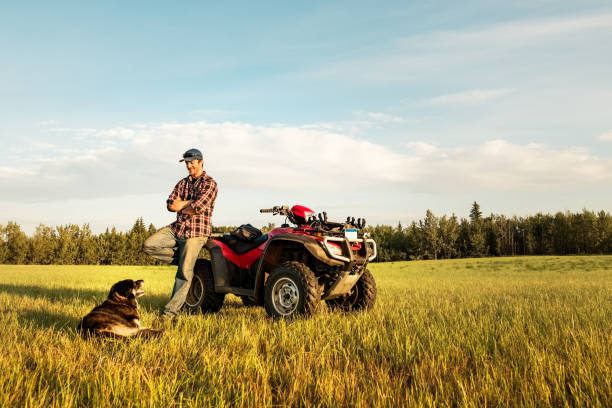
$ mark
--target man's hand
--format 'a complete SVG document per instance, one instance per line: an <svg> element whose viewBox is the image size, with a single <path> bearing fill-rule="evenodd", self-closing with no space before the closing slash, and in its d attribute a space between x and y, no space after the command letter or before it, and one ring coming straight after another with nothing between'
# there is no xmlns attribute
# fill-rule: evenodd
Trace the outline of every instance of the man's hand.
<svg viewBox="0 0 612 408"><path fill-rule="evenodd" d="M169 210L174 212L178 212L180 211L190 204L191 204L191 200L179 200L177 199L172 202L168 207Z"/></svg>
<svg viewBox="0 0 612 408"><path fill-rule="evenodd" d="M183 214L192 215L196 215L195 209L193 208L191 204L189 204L187 205L181 209L180 213Z"/></svg>

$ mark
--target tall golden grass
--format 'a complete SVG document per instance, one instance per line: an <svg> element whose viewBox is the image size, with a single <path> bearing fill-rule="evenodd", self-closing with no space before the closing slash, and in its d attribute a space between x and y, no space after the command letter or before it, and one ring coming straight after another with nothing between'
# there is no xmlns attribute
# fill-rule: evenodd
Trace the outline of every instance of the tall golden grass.
<svg viewBox="0 0 612 408"><path fill-rule="evenodd" d="M329 312L322 304L321 312L307 320L272 321L261 308L244 308L237 297L228 296L220 314L183 316L160 340L84 341L75 330L78 320L104 299L112 283L123 278L144 278L147 292L140 302L144 323L149 325L169 297L175 271L169 267L60 266L0 266L0 406L30 407L90 406L94 407L309 406L470 406L612 406L612 256L590 257L531 257L390 263L370 265L378 285L378 300L374 310L366 313Z"/></svg>

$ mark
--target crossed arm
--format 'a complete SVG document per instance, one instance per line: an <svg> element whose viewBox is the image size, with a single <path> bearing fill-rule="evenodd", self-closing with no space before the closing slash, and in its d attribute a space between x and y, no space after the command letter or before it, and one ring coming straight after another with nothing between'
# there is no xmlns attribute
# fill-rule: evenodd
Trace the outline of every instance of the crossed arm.
<svg viewBox="0 0 612 408"><path fill-rule="evenodd" d="M169 210L173 212L180 212L184 214L193 215L197 214L191 204L193 200L184 200L174 199L170 205L168 205L168 210Z"/></svg>
<svg viewBox="0 0 612 408"><path fill-rule="evenodd" d="M178 212L189 215L195 215L201 213L205 207L215 200L217 193L217 184L213 181L206 185L198 198L193 200L183 200L179 199L180 195L179 191L181 181L177 184L167 200L167 210L174 212Z"/></svg>
<svg viewBox="0 0 612 408"><path fill-rule="evenodd" d="M185 214L192 215L196 214L191 204L192 200L180 200L181 181L175 187L168 198L167 203L167 210L174 212L181 212Z"/></svg>

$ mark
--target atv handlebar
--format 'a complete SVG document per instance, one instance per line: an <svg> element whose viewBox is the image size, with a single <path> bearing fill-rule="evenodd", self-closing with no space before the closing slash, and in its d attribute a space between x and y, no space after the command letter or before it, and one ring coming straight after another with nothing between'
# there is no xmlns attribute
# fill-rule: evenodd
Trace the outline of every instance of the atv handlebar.
<svg viewBox="0 0 612 408"><path fill-rule="evenodd" d="M281 206L274 206L273 208L267 209L260 209L260 213L271 213L276 214L287 215L288 210L289 212L289 207L285 205Z"/></svg>
<svg viewBox="0 0 612 408"><path fill-rule="evenodd" d="M356 228L361 229L365 228L366 224L365 218L359 218L355 221L355 217L348 217L345 223L337 222L333 222L328 220L326 211L318 214L318 218L313 215L307 218L306 223L312 227L322 228L326 230L336 228ZM271 213L274 215L280 215L289 216L291 222L297 225L302 224L292 218L292 213L288 206L283 205L281 206L276 206L266 209L260 209L260 213Z"/></svg>

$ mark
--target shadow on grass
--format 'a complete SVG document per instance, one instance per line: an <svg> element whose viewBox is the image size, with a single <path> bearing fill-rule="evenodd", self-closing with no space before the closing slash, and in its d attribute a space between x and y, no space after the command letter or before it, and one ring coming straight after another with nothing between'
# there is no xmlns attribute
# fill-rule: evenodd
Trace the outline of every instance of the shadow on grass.
<svg viewBox="0 0 612 408"><path fill-rule="evenodd" d="M82 317L94 307L102 303L108 297L108 292L104 290L98 290L79 288L34 286L34 285L0 284L0 293L28 297L34 299L44 299L54 302L66 304L80 303L87 307L87 312L78 318L69 315L59 314L37 309L22 310L18 312L19 320L23 323L29 323L33 326L41 328L75 329ZM140 312L150 312L157 314L169 300L170 292L166 295L152 295L146 294L138 300ZM238 298L227 298L223 306L225 310L237 311L246 309L256 311L262 309L258 307L245 307Z"/></svg>
<svg viewBox="0 0 612 408"><path fill-rule="evenodd" d="M107 297L108 293L100 290L81 289L62 287L50 287L26 285L0 284L0 293L5 293L13 295L25 296L33 298L42 298L53 301L72 302L75 300L82 302L97 301L102 301Z"/></svg>
<svg viewBox="0 0 612 408"><path fill-rule="evenodd" d="M79 323L81 319L76 317L67 315L38 310L26 310L18 313L18 320L21 325L35 327L41 329L45 329L52 328L58 330L70 332L68 331L76 332Z"/></svg>
<svg viewBox="0 0 612 408"><path fill-rule="evenodd" d="M40 298L54 302L65 303L80 303L90 305L91 308L102 303L108 297L108 291L77 288L57 287L48 287L29 285L22 285L0 284L0 293L6 293L12 295L24 296L35 299ZM79 320L65 315L56 314L40 311L30 310L22 314L25 320L30 321L38 326L41 321L42 327L50 327L67 326L75 327ZM146 295L139 299L139 307L141 311L152 310L156 312L166 304L169 299L169 294L167 295Z"/></svg>

